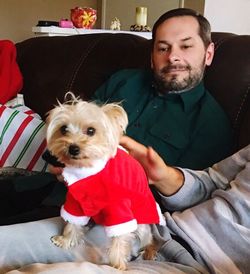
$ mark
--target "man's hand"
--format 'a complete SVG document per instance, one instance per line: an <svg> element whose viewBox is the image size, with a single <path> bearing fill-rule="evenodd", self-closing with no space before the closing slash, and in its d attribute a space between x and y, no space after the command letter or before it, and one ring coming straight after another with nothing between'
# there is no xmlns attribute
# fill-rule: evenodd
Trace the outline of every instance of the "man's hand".
<svg viewBox="0 0 250 274"><path fill-rule="evenodd" d="M139 161L144 168L149 180L149 183L154 185L161 193L167 196L172 195L180 189L184 181L184 177L182 172L178 169L166 165L162 158L158 154L153 148L149 147L148 148L127 136L123 136L120 141L120 143L133 157Z"/></svg>

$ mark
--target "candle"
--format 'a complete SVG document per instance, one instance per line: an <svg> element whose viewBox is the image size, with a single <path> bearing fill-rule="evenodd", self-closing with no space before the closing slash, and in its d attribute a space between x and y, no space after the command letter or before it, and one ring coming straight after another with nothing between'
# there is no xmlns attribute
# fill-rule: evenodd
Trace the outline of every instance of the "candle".
<svg viewBox="0 0 250 274"><path fill-rule="evenodd" d="M142 26L146 26L147 24L147 8L145 7L136 7L136 25Z"/></svg>

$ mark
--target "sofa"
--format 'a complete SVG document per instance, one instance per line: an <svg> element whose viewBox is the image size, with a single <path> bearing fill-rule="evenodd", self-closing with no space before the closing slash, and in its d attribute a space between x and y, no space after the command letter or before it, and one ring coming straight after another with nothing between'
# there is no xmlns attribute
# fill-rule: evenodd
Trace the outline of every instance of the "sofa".
<svg viewBox="0 0 250 274"><path fill-rule="evenodd" d="M49 37L34 37L16 44L17 50L17 60L24 78L23 94L26 105L38 113L44 118L47 111L51 109L58 99L62 101L65 93L70 90L87 101L93 93L111 74L120 69L127 68L150 68L150 61L151 41L137 35L117 33L99 33L82 35ZM207 88L223 108L230 118L234 132L234 151L239 149L250 143L250 35L238 35L231 33L219 33L213 32L212 39L215 44L215 55L212 65L206 69L204 81Z"/></svg>
<svg viewBox="0 0 250 274"><path fill-rule="evenodd" d="M80 35L64 37L35 37L16 44L17 50L17 60L24 78L23 92L25 103L44 118L46 114L56 103L56 99L63 100L64 95L67 91L71 91L87 100L91 97L92 93L115 71L124 68L150 68L150 61L151 41L135 35L102 33L98 34ZM215 56L212 64L205 72L205 85L229 116L234 130L234 151L239 149L250 143L250 36L238 35L230 33L213 33L212 38L215 43ZM35 205L19 217L7 218L3 224L8 224L51 217L59 215L59 208L50 207L42 208ZM80 270L84 263L75 265L63 263L62 264L34 265L26 268L26 273L35 273L43 267L46 273L90 273L90 268L85 272ZM154 268L154 262L149 262L148 269ZM96 266L96 272L91 273L104 273ZM31 202L29 192L26 200ZM7 181L7 190L11 190ZM15 205L20 209L20 203ZM47 190L43 189L45 195Z"/></svg>
<svg viewBox="0 0 250 274"><path fill-rule="evenodd" d="M24 82L22 91L26 105L45 118L47 112L57 103L57 98L62 102L66 92L70 90L84 99L88 100L96 89L115 71L125 68L150 68L150 61L151 41L136 35L117 33L99 33L82 35L54 37L34 37L16 44L17 52L17 60L23 76ZM215 56L212 64L205 72L205 85L229 116L234 132L234 152L250 143L250 35L238 35L230 33L212 33L212 38L215 44ZM6 197L4 194L0 201L4 206L9 205L0 215L0 224L8 224L45 218L59 215L59 208L55 206L41 206L41 203L53 189L55 183L49 177L47 182L43 177L42 182L45 186L41 189L27 191L19 195L10 182L19 185L19 178L12 176L0 181L2 193L10 193ZM29 182L25 181L25 185Z"/></svg>

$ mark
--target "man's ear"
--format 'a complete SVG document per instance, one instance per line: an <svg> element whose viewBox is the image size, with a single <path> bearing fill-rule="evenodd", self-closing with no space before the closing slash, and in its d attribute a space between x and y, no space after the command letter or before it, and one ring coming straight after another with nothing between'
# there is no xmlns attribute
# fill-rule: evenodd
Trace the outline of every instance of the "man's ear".
<svg viewBox="0 0 250 274"><path fill-rule="evenodd" d="M120 133L121 136L125 131L128 124L128 119L127 114L123 108L118 104L114 103L110 103L108 104L102 106L102 107L105 113L109 118L113 125L116 126L116 127Z"/></svg>
<svg viewBox="0 0 250 274"><path fill-rule="evenodd" d="M210 66L212 62L214 55L214 43L210 43L206 50L205 64L208 66Z"/></svg>

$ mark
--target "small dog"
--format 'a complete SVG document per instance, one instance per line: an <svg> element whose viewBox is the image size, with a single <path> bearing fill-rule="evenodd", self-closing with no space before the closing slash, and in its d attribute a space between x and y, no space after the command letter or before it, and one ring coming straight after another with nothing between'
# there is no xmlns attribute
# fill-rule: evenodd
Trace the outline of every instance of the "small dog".
<svg viewBox="0 0 250 274"><path fill-rule="evenodd" d="M65 204L61 207L61 216L67 222L62 235L52 237L52 242L57 246L68 249L77 245L83 241L84 227L88 224L90 217L96 223L104 226L107 236L112 238L108 255L111 265L122 270L126 269L127 262L132 255L132 245L134 240L139 239L141 248L145 248L144 258L151 259L155 256L155 251L150 224L166 224L149 188L147 179L144 171L140 164L119 146L119 141L126 128L128 121L127 114L119 104L111 103L100 106L92 102L81 101L72 94L71 100L57 106L49 112L47 119L47 147L52 156L65 165L62 175L68 188Z"/></svg>

